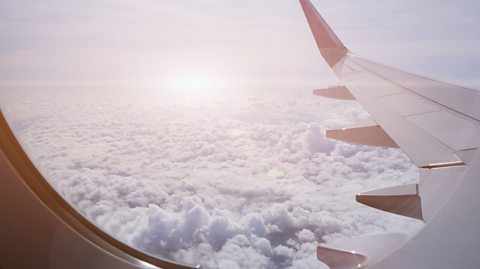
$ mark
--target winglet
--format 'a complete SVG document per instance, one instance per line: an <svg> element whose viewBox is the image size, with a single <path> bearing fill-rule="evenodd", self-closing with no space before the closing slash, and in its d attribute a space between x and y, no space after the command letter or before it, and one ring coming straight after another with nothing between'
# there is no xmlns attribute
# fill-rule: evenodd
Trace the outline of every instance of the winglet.
<svg viewBox="0 0 480 269"><path fill-rule="evenodd" d="M349 51L343 44L312 4L309 0L300 0L300 3L307 19L309 25L318 47L322 55L329 65L333 68Z"/></svg>

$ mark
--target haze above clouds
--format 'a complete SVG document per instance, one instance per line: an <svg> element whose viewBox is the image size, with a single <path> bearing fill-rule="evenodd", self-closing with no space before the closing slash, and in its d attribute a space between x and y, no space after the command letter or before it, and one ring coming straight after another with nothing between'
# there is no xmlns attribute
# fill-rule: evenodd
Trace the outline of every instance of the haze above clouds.
<svg viewBox="0 0 480 269"><path fill-rule="evenodd" d="M158 79L170 77L196 75L224 78L233 84L273 87L303 85L324 85L323 81L336 82L335 76L321 60L301 9L297 0L254 0L234 1L212 0L205 1L187 0L126 0L72 1L44 0L0 1L0 80L22 81L29 80L76 80L84 83L99 80ZM453 82L468 87L479 88L480 52L479 10L480 2L471 0L447 1L430 0L424 1L396 1L312 0L320 12L350 50L359 56L430 77Z"/></svg>
<svg viewBox="0 0 480 269"><path fill-rule="evenodd" d="M106 90L102 91L54 90L39 90L33 95L17 89L3 95L3 109L17 135L36 164L55 188L72 204L96 224L119 239L152 254L191 264L199 263L208 268L321 268L315 256L317 244L339 238L389 232L411 232L419 226L418 222L380 212L355 203L354 196L358 192L416 181L418 176L416 168L400 150L348 145L327 139L322 132L326 129L365 120L366 115L355 103L326 100L313 96L309 90L208 90L197 92L184 92L161 90Z"/></svg>

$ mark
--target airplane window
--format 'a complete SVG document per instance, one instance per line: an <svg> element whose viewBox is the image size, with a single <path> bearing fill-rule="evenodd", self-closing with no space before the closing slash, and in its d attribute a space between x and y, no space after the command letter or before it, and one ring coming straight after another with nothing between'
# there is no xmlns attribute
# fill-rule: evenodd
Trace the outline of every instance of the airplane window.
<svg viewBox="0 0 480 269"><path fill-rule="evenodd" d="M31 161L61 197L92 223L116 239L145 253L189 265L199 264L204 268L317 268L320 264L315 255L317 245L341 238L389 232L411 233L419 228L419 221L381 212L355 202L355 193L418 181L418 169L400 149L352 145L326 138L325 131L369 120L368 114L356 103L326 99L313 95L311 90L339 83L319 56L297 2L273 4L255 1L234 4L223 1L142 1L100 2L50 1L39 3L34 1L1 3L1 16L8 24L0 35L1 111Z"/></svg>

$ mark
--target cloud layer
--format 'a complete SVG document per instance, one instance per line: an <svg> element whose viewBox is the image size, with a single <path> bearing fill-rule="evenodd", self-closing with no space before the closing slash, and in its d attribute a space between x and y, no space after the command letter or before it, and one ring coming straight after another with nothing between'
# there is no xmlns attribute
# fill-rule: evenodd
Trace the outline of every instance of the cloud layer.
<svg viewBox="0 0 480 269"><path fill-rule="evenodd" d="M355 103L332 101L313 96L309 90L216 90L175 92L164 90L123 90L81 91L77 89L27 91L17 90L2 93L2 107L18 137L38 167L60 194L94 223L117 238L148 253L192 264L199 263L206 268L322 268L315 256L316 245L339 238L387 232L409 232L418 226L416 222L374 210L355 203L354 196L358 192L416 181L418 171L399 150L350 145L326 139L323 134L326 129L365 120L367 116Z"/></svg>

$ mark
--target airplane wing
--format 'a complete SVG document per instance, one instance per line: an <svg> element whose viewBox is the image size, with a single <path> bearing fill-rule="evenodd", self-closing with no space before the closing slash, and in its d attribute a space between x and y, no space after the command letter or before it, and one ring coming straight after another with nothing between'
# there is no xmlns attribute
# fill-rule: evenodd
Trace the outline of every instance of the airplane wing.
<svg viewBox="0 0 480 269"><path fill-rule="evenodd" d="M328 137L350 143L384 147L400 147L420 170L420 181L415 184L386 188L358 194L356 198L358 202L385 211L425 221L425 226L414 238L398 240L398 235L382 236L370 240L365 238L345 243L339 248L320 246L317 250L317 257L333 268L476 268L480 261L480 218L476 212L480 209L480 199L474 190L480 190L480 174L478 149L480 145L480 92L405 72L354 56L343 44L327 24L309 0L299 0L321 55L345 85L337 87L315 90L315 95L344 100L356 100L371 115L372 123L326 131ZM384 248L377 248L378 243Z"/></svg>

